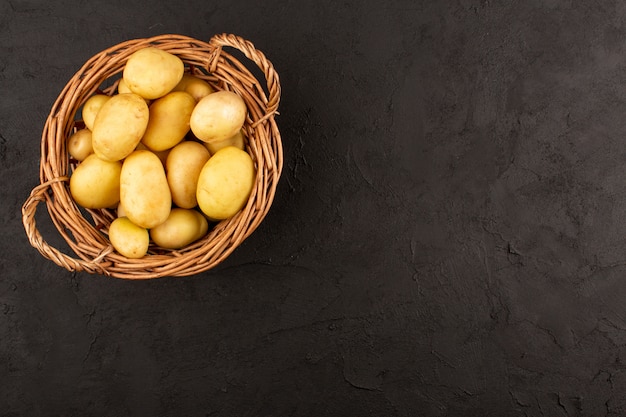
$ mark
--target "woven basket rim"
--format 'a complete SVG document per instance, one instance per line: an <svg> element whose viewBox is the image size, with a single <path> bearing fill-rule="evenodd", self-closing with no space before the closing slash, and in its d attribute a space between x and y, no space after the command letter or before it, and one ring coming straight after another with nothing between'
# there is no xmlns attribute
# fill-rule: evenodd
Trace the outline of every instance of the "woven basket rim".
<svg viewBox="0 0 626 417"><path fill-rule="evenodd" d="M112 46L92 56L70 79L53 104L42 131L40 169L40 184L33 189L22 207L23 224L30 243L46 258L69 271L84 272L126 279L150 279L171 276L190 276L209 270L220 264L257 229L271 207L283 166L283 154L281 137L276 121L281 92L279 78L272 63L251 42L233 34L214 35L209 42L178 34L168 34L128 40ZM205 79L216 89L234 91L243 98L248 108L248 114L244 129L246 151L253 157L256 169L256 182L246 206L232 218L215 223L205 237L180 250L166 250L151 244L149 255L140 259L128 259L115 251L107 238L108 227L115 216L112 210L88 210L78 206L71 197L69 190L69 179L76 162L70 159L66 150L66 140L82 123L77 115L82 104L94 93L114 94L126 61L133 52L148 46L157 47L179 56L185 64L186 70ZM35 215L37 204L45 203L51 221L74 253L70 256L45 242L36 226ZM252 63L262 71L265 80L258 80L249 68Z"/></svg>

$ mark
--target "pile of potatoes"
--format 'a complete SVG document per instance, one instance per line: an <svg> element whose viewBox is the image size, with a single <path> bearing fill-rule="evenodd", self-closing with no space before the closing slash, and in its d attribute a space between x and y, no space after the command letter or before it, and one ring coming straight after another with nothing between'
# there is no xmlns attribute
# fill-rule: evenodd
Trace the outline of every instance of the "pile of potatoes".
<svg viewBox="0 0 626 417"><path fill-rule="evenodd" d="M81 112L85 127L72 134L67 141L68 153L77 163L70 177L70 193L77 204L90 209L115 209L117 213L108 230L110 242L116 251L129 258L140 258L146 255L151 241L162 248L180 249L201 238L208 232L209 222L230 218L244 207L251 193L256 176L253 160L245 150L242 129L248 111L244 100L234 92L215 89L203 79L185 71L184 62L177 56L154 47L146 47L133 53L126 62L115 95L94 94L82 105Z"/></svg>

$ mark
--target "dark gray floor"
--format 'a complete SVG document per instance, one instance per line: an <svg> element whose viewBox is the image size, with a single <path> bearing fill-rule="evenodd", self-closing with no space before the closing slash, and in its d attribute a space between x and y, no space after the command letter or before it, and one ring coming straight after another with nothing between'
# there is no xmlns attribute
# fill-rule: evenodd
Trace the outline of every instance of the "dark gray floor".
<svg viewBox="0 0 626 417"><path fill-rule="evenodd" d="M262 2L226 1L134 2L9 0L0 3L0 162L3 181L0 217L0 415L18 416L625 416L626 412L626 10L622 2L526 1L522 2L472 1L309 2L280 0ZM132 282L66 271L40 256L26 239L19 209L37 180L41 130L50 107L69 78L92 55L121 41L164 33L179 33L205 40L224 31L250 40L272 60L280 75L283 92L278 121L283 137L286 164L272 209L262 226L219 268L195 277ZM41 225L45 238L55 242L54 228Z"/></svg>

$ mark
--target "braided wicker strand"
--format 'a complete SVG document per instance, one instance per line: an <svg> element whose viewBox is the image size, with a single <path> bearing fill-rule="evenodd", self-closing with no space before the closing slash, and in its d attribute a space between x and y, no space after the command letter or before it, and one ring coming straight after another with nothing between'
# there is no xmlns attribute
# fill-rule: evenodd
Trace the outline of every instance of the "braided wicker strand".
<svg viewBox="0 0 626 417"><path fill-rule="evenodd" d="M32 190L22 208L22 218L26 234L32 246L46 258L68 271L81 271L126 279L150 279L168 276L189 276L209 270L222 262L258 228L271 207L283 166L283 153L281 137L276 121L281 92L278 74L269 60L251 42L231 34L216 35L208 43L178 34L166 34L149 38L130 40L111 47L90 58L69 81L51 108L42 133L40 171L40 184ZM179 56L191 72L207 81L216 88L234 91L242 97L248 106L248 117L244 126L246 148L256 165L256 182L246 206L232 218L216 223L204 238L180 250L167 250L151 245L148 255L140 259L129 259L114 251L107 237L108 228L115 215L111 210L86 210L79 208L70 196L69 179L73 166L67 155L66 140L78 127L76 115L83 103L96 92L113 94L126 61L132 53L147 46L157 47ZM45 203L50 218L61 235L76 255L72 257L49 245L43 238L36 225L35 216L38 203ZM230 48L239 51L262 71L265 80L258 81L244 64L223 49Z"/></svg>

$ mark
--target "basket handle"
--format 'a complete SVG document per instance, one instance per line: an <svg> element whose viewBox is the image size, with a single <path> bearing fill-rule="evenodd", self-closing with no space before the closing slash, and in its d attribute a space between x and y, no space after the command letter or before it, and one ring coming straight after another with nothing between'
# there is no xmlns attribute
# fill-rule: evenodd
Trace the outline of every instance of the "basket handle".
<svg viewBox="0 0 626 417"><path fill-rule="evenodd" d="M279 77L272 64L265 56L262 52L255 48L253 44L249 41L236 35L223 33L212 37L209 43L216 47L215 58L218 57L222 47L226 46L237 49L242 52L245 56L256 64L262 71L266 79L269 96L264 119L277 113L281 92ZM213 59L211 65L213 71L219 60Z"/></svg>
<svg viewBox="0 0 626 417"><path fill-rule="evenodd" d="M89 262L79 259L73 258L61 252L57 249L51 246L45 241L36 227L35 213L38 203L46 201L46 194L51 185L55 183L67 181L68 176L55 178L40 184L32 190L29 196L22 207L22 220L28 238L32 246L38 250L44 257L52 261L58 265L70 271L87 271L93 273L98 273L108 275L107 271L97 262L107 254L104 253L94 261Z"/></svg>

